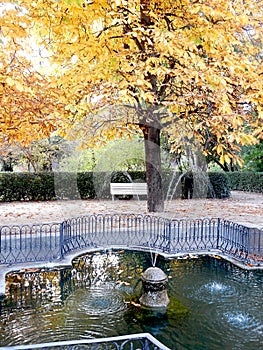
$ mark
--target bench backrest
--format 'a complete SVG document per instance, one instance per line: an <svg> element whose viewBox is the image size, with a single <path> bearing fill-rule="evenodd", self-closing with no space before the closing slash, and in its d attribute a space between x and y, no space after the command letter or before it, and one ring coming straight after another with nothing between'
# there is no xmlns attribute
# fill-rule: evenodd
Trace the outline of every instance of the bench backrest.
<svg viewBox="0 0 263 350"><path fill-rule="evenodd" d="M145 183L111 183L110 186L111 194L114 195L137 195L146 195L147 193L147 184Z"/></svg>

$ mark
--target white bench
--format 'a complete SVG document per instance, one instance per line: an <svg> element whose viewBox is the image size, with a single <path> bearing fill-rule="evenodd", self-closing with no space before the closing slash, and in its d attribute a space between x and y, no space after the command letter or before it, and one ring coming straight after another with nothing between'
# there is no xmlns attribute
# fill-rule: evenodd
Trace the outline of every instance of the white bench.
<svg viewBox="0 0 263 350"><path fill-rule="evenodd" d="M147 183L110 183L110 191L112 196L112 200L114 200L114 196L117 195L147 195Z"/></svg>

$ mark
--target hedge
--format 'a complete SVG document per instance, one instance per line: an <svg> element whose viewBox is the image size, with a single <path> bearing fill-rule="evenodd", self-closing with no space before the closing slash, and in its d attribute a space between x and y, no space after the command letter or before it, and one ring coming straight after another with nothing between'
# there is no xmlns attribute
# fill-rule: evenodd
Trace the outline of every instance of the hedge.
<svg viewBox="0 0 263 350"><path fill-rule="evenodd" d="M230 183L231 190L247 191L263 193L263 172L229 172L228 175Z"/></svg>
<svg viewBox="0 0 263 350"><path fill-rule="evenodd" d="M229 180L226 174L221 172L198 172L182 174L183 173L174 173L168 172L164 174L164 191L167 195L166 194L167 199L169 198L190 198L188 197L197 198L226 198L230 196L230 187ZM175 192L173 197L169 197L169 194L171 194L171 188ZM188 192L186 187L191 186L192 181L192 190L189 188Z"/></svg>
<svg viewBox="0 0 263 350"><path fill-rule="evenodd" d="M146 182L146 177L145 172L139 171L134 172L103 172L55 173L50 172L36 173L22 173L0 172L0 201L4 202L17 201L41 201L61 199L92 199L96 198L107 199L111 198L110 191L110 182ZM228 176L224 173L193 173L193 197L196 198L210 197L221 198L229 197L230 191ZM167 171L163 173L163 180L165 199L178 198L182 198L185 187L185 179L187 174L182 174L178 172Z"/></svg>
<svg viewBox="0 0 263 350"><path fill-rule="evenodd" d="M7 201L38 200L50 200L56 198L54 187L54 173L22 173L4 172L0 174L0 200L4 202Z"/></svg>

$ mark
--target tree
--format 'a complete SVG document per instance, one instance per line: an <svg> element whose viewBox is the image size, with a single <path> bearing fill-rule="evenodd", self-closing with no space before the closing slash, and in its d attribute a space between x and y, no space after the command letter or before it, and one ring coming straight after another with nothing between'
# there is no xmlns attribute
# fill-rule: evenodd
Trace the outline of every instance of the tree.
<svg viewBox="0 0 263 350"><path fill-rule="evenodd" d="M1 153L0 158L0 160L2 164L1 163L0 171L8 172L12 172L14 167L14 162L13 155L11 151L10 151L2 155Z"/></svg>
<svg viewBox="0 0 263 350"><path fill-rule="evenodd" d="M16 171L16 168L21 170L25 168L28 172L35 172L52 171L54 166L58 164L60 159L68 153L67 146L65 142L59 137L51 137L46 139L36 140L33 141L27 145L17 142L13 142L11 146L8 142L2 143L2 147L0 151L0 161L2 161L2 171Z"/></svg>
<svg viewBox="0 0 263 350"><path fill-rule="evenodd" d="M60 114L65 115L65 102L63 102L63 91L58 88L57 84L54 85L45 72L45 68L41 70L38 66L40 57L36 62L36 49L34 41L34 37L31 31L32 25L30 18L25 15L26 8L18 1L12 4L12 1L1 1L0 8L0 99L0 142L3 144L8 143L19 142L27 146L33 140L48 137L53 130L57 129L60 124Z"/></svg>
<svg viewBox="0 0 263 350"><path fill-rule="evenodd" d="M27 170L35 172L44 172L48 171L48 172L53 170L53 165L58 164L59 160L65 152L65 145L62 138L57 137L52 137L44 139L32 141L28 146L16 145L21 149L19 150L17 148L17 153L19 152L20 156L20 164L26 164Z"/></svg>
<svg viewBox="0 0 263 350"><path fill-rule="evenodd" d="M30 22L30 29L39 39L39 45L49 51L49 59L60 68L54 76L57 87L63 91L63 101L67 100L66 113L72 114L69 118L65 118L64 133L71 127L72 132L78 130L86 145L93 145L140 130L145 138L146 170L148 186L148 211L163 211L163 196L160 151L160 137L162 130L168 130L172 142L178 139L183 129L185 138L201 145L205 155L209 155L210 149L206 145L214 139L213 152L217 152L221 163L237 162L236 146L256 142L256 137L262 137L262 80L260 76L263 72L260 37L262 37L262 10L261 1L244 1L227 2L223 0L128 0L103 0L93 1L71 0L60 1L46 0L36 0L31 2L17 1L25 10L22 15ZM257 112L253 118L239 106L244 102L253 104Z"/></svg>
<svg viewBox="0 0 263 350"><path fill-rule="evenodd" d="M244 160L244 169L250 171L259 172L263 172L263 141L261 141L261 142L253 146L245 147L242 150L242 157Z"/></svg>

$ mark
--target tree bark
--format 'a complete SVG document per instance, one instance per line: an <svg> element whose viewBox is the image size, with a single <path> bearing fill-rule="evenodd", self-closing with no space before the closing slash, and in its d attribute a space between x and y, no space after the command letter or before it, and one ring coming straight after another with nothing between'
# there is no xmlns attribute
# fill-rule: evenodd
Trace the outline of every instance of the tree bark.
<svg viewBox="0 0 263 350"><path fill-rule="evenodd" d="M146 161L146 178L148 187L147 204L149 212L164 212L164 200L162 180L161 160L160 143L160 138L161 126L156 112L158 106L152 105L148 110L138 114L142 117L140 127L144 136L145 153ZM151 17L151 8L150 10L151 0L141 0L140 4L141 10L141 26L146 30L150 28L153 23ZM146 38L140 40L140 46L139 48L142 54L147 55L151 52L155 53L154 45L146 40ZM148 79L152 86L152 92L157 93L156 84L156 77L147 73L145 78Z"/></svg>
<svg viewBox="0 0 263 350"><path fill-rule="evenodd" d="M161 160L160 143L160 129L150 125L142 124L140 127L143 133L144 137L145 152L146 162L146 177L148 188L147 202L148 212L164 212L164 200L162 180Z"/></svg>

